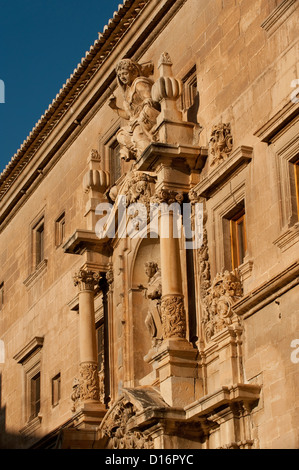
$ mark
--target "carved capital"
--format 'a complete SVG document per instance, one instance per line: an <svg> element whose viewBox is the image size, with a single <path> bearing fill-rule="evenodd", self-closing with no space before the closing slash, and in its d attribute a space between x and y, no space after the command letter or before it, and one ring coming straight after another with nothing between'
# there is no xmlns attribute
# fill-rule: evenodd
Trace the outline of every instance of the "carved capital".
<svg viewBox="0 0 299 470"><path fill-rule="evenodd" d="M74 278L74 285L79 287L79 291L94 291L94 289L98 282L100 278L100 277L99 273L88 270L80 269L80 271L74 275L73 280Z"/></svg>
<svg viewBox="0 0 299 470"><path fill-rule="evenodd" d="M182 338L186 338L186 315L184 305L183 296L166 295L162 297L161 307L161 311L163 335L164 339L176 337Z"/></svg>
<svg viewBox="0 0 299 470"><path fill-rule="evenodd" d="M157 204L166 203L169 205L173 203L177 203L181 204L183 200L184 197L182 193L175 191L167 189L161 189L157 191L156 191L153 198L152 202Z"/></svg>
<svg viewBox="0 0 299 470"><path fill-rule="evenodd" d="M100 392L99 387L99 378L98 373L97 364L93 362L84 362L80 364L80 397L81 401L85 401L92 400L99 401Z"/></svg>

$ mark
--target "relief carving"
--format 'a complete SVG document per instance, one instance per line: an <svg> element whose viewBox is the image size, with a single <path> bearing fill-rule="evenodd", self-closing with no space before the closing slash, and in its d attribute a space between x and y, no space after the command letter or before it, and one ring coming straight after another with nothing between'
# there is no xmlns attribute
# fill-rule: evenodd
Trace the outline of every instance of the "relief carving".
<svg viewBox="0 0 299 470"><path fill-rule="evenodd" d="M116 71L118 84L122 90L124 99L123 104L123 108L117 107L115 95L110 98L109 106L121 117L129 121L128 125L121 128L117 134L117 139L120 145L120 157L126 161L135 160L153 140L152 135L152 130L155 124L160 111L159 104L153 101L151 94L153 83L149 76L153 74L153 68L152 64L141 65L130 59L123 59L116 65Z"/></svg>
<svg viewBox="0 0 299 470"><path fill-rule="evenodd" d="M104 422L102 428L103 435L109 438L108 448L115 449L150 449L154 447L151 438L143 433L133 429L129 429L128 425L130 420L135 417L136 411L133 405L124 398L123 398L112 408Z"/></svg>
<svg viewBox="0 0 299 470"><path fill-rule="evenodd" d="M226 124L219 124L213 126L210 140L211 152L213 158L211 164L211 166L220 164L223 161L228 157L232 150L233 144L233 140L231 132L231 127L230 122Z"/></svg>
<svg viewBox="0 0 299 470"><path fill-rule="evenodd" d="M85 362L80 364L80 401L94 400L99 401L99 380L98 373L97 364L92 362Z"/></svg>
<svg viewBox="0 0 299 470"><path fill-rule="evenodd" d="M166 339L175 337L184 338L186 337L186 315L185 311L183 297L181 296L167 295L162 298L161 307L161 316L162 322L163 338Z"/></svg>
<svg viewBox="0 0 299 470"><path fill-rule="evenodd" d="M203 301L204 307L204 314L203 321L205 338L208 343L211 340L212 336L219 332L232 323L234 314L233 307L234 303L242 297L242 285L237 273L235 272L224 271L216 275L208 292Z"/></svg>

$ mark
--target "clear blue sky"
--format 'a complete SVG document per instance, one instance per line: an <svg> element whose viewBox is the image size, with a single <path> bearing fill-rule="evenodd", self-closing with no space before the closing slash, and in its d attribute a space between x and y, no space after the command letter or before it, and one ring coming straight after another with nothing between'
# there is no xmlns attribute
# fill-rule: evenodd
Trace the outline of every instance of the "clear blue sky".
<svg viewBox="0 0 299 470"><path fill-rule="evenodd" d="M5 103L0 103L0 173L20 147L47 108L95 40L118 8L118 4L123 4L122 0L0 0L0 78L5 84Z"/></svg>

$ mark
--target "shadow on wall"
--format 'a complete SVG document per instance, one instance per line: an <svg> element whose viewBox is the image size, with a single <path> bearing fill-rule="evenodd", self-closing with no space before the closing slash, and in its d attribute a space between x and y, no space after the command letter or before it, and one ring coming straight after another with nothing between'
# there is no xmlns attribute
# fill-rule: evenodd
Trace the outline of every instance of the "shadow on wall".
<svg viewBox="0 0 299 470"><path fill-rule="evenodd" d="M11 433L6 431L6 406L2 406L2 376L0 372L0 449L13 449L22 448L21 446L21 442L20 437L19 435L15 433Z"/></svg>

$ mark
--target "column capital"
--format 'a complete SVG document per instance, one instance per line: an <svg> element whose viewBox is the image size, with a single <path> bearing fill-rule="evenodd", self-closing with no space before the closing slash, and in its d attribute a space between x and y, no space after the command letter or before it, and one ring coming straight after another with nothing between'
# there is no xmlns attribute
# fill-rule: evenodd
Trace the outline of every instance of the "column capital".
<svg viewBox="0 0 299 470"><path fill-rule="evenodd" d="M162 203L166 203L169 205L173 203L182 203L184 197L182 193L174 190L166 189L160 189L155 192L151 202L160 204Z"/></svg>
<svg viewBox="0 0 299 470"><path fill-rule="evenodd" d="M94 287L98 282L100 278L100 273L89 270L80 269L79 272L76 272L73 277L74 281L74 285L79 287L79 291L94 291Z"/></svg>

